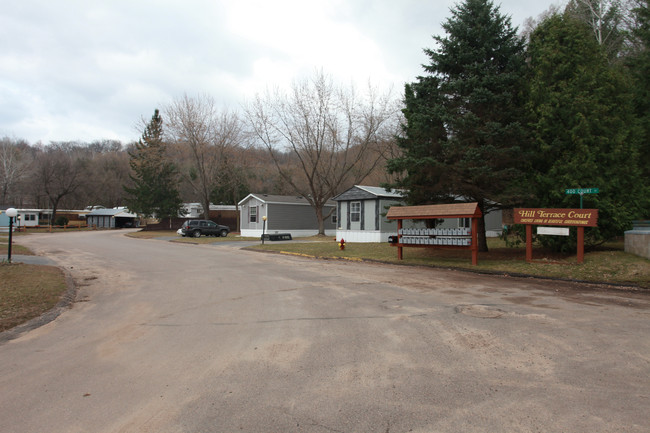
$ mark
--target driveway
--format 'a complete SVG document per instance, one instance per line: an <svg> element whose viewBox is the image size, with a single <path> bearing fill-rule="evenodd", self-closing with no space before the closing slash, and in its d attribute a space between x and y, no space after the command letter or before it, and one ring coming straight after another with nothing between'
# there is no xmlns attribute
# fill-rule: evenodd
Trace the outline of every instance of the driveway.
<svg viewBox="0 0 650 433"><path fill-rule="evenodd" d="M189 245L124 237L121 231L31 235L19 241L69 271L79 287L75 303L56 320L0 345L0 432L499 432L647 432L650 428L647 410L650 403L650 297L644 293L531 279L495 277L415 267L329 261L244 251L229 245Z"/></svg>

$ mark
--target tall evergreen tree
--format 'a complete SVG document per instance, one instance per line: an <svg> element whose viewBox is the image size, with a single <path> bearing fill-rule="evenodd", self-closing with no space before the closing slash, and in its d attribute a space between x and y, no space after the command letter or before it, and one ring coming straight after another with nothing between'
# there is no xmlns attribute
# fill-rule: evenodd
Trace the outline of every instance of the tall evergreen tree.
<svg viewBox="0 0 650 433"><path fill-rule="evenodd" d="M136 145L134 150L130 152L130 165L133 171L131 177L134 187L125 187L125 191L129 194L127 205L130 210L148 217L155 216L161 218L176 217L183 208L183 204L177 187L178 183L178 174L175 166L167 157L163 131L163 121L157 108L150 121L145 127L142 137Z"/></svg>
<svg viewBox="0 0 650 433"><path fill-rule="evenodd" d="M452 190L451 177L447 175L447 168L443 151L443 147L447 141L447 130L444 124L444 101L440 88L440 79L434 76L418 77L418 82L406 84L405 88L402 130L402 135L397 137L398 147L402 149L401 155L387 162L387 168L389 172L398 174L398 180L391 186L405 189L408 193L407 200L410 204L433 204L448 201Z"/></svg>
<svg viewBox="0 0 650 433"><path fill-rule="evenodd" d="M599 228L586 231L587 242L595 243L623 233L640 211L639 194L643 195L638 159L639 137L636 119L633 112L631 88L621 69L609 66L606 53L593 37L589 26L566 14L552 16L540 24L531 35L529 47L530 69L530 109L534 119L531 126L535 133L537 188L534 204L539 207L578 208L577 196L565 195L565 188L599 187L599 194L586 196L585 207L599 208ZM573 248L575 239L564 240L560 237L545 237L543 241L560 249Z"/></svg>
<svg viewBox="0 0 650 433"><path fill-rule="evenodd" d="M406 174L395 186L409 189L408 201L413 204L435 203L460 197L464 200L477 202L484 215L492 209L511 206L521 201L524 192L526 132L523 119L525 99L522 92L525 61L523 40L517 36L517 29L512 27L510 18L501 14L498 8L489 0L466 0L451 11L452 15L442 26L446 32L446 37L434 36L438 49L424 49L430 60L430 64L424 66L427 75L406 86L403 133L399 143L404 155L389 162L389 172ZM487 251L484 218L479 223L479 250Z"/></svg>
<svg viewBox="0 0 650 433"><path fill-rule="evenodd" d="M650 9L648 0L638 0L637 8L633 9L635 25L632 31L638 49L629 57L628 62L634 82L634 103L636 115L640 120L643 136L640 152L642 161L647 162L642 167L644 182L649 188L650 186L650 142ZM645 213L644 218L650 218L650 197L645 202Z"/></svg>

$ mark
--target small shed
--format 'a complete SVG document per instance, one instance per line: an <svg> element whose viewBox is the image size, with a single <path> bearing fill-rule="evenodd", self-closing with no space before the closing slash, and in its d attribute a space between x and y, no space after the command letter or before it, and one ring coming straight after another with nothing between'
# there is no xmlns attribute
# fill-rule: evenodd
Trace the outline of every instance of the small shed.
<svg viewBox="0 0 650 433"><path fill-rule="evenodd" d="M337 241L343 239L347 242L386 242L389 235L397 232L397 225L395 221L389 220L384 216L390 207L404 203L404 192L400 190L392 190L379 187L356 185L332 199L337 202L337 224L336 237Z"/></svg>
<svg viewBox="0 0 650 433"><path fill-rule="evenodd" d="M304 196L288 196L264 194L250 194L239 202L240 212L240 228L241 236L252 237L259 237L263 234L264 224L263 217L267 218L265 230L267 234L282 233L289 233L294 237L304 237L318 234L318 223L314 209ZM336 206L335 202L329 201L323 210L326 235L334 235L335 230Z"/></svg>
<svg viewBox="0 0 650 433"><path fill-rule="evenodd" d="M97 228L121 228L134 227L138 226L138 217L135 213L131 213L127 208L114 208L112 209L96 209L86 214L86 219L88 227Z"/></svg>

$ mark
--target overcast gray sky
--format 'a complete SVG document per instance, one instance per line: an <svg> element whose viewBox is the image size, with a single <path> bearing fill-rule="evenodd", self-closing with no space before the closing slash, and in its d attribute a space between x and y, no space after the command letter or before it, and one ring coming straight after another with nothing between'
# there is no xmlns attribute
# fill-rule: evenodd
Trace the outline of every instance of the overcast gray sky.
<svg viewBox="0 0 650 433"><path fill-rule="evenodd" d="M393 86L397 96L402 92L403 84L414 80L422 71L421 65L427 61L422 48L434 48L432 35L443 35L440 24L450 16L449 10L458 2L451 0L104 0L6 0L0 9L0 136L27 139L30 143L69 140L118 139L126 143L139 138L140 118L150 118L154 110L183 95L209 94L226 107L237 110L246 100L268 88L285 85L321 70L343 83L354 82L359 87L368 82L382 88ZM495 0L502 13L512 16L512 24L521 28L526 18L536 17L557 0Z"/></svg>

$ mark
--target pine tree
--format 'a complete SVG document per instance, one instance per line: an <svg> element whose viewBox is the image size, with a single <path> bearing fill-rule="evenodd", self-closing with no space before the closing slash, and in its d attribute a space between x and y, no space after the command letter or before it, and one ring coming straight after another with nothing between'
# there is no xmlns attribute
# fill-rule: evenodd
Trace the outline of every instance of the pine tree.
<svg viewBox="0 0 650 433"><path fill-rule="evenodd" d="M128 208L132 211L147 217L169 218L177 216L184 207L177 188L178 180L178 175L175 165L168 159L163 134L163 121L157 108L150 121L146 126L141 139L137 143L134 150L130 152L130 165L133 172L131 178L134 183L133 188L125 187L125 191L129 194L127 201Z"/></svg>
<svg viewBox="0 0 650 433"><path fill-rule="evenodd" d="M578 208L577 196L565 195L565 188L596 187L601 191L597 194L585 196L585 207L599 209L599 228L585 231L586 241L593 244L621 234L640 211L638 194L643 192L638 159L639 131L632 107L632 97L630 84L623 71L609 64L606 53L593 37L590 27L566 14L552 16L540 24L531 35L528 53L530 60L530 98L529 107L533 117L531 127L535 132L537 189L534 203L536 207ZM566 240L559 237L544 237L545 243L558 249L573 249L575 239Z"/></svg>
<svg viewBox="0 0 650 433"><path fill-rule="evenodd" d="M423 68L429 74L406 86L403 134L398 143L404 155L389 162L389 170L393 173L407 172L405 177L393 186L409 189L408 201L412 204L422 204L453 200L458 197L468 201L476 201L484 215L490 210L514 205L522 200L526 162L524 151L527 143L523 117L525 100L523 95L524 43L511 24L510 18L502 15L492 2L485 0L466 0L452 11L452 17L442 24L447 37L433 37L438 44L438 49L424 49L431 62ZM479 249L487 252L484 219L479 222Z"/></svg>
<svg viewBox="0 0 650 433"><path fill-rule="evenodd" d="M634 101L635 111L642 128L643 137L640 151L641 161L647 162L642 165L644 183L650 189L650 144L650 10L648 0L638 0L638 7L633 10L636 24L632 32L638 49L628 58L628 63L634 82ZM650 218L650 193L646 193L647 198L644 205L645 213L644 218Z"/></svg>
<svg viewBox="0 0 650 433"><path fill-rule="evenodd" d="M405 121L401 126L403 134L397 138L397 144L403 151L401 156L388 161L387 168L390 173L396 173L401 175L398 181L390 186L400 188L408 191L407 201L411 204L433 204L447 201L452 187L444 162L443 147L447 140L447 133L442 116L443 100L439 89L440 81L437 77L420 77L418 82L406 84L405 89L404 103L405 107L402 111Z"/></svg>

